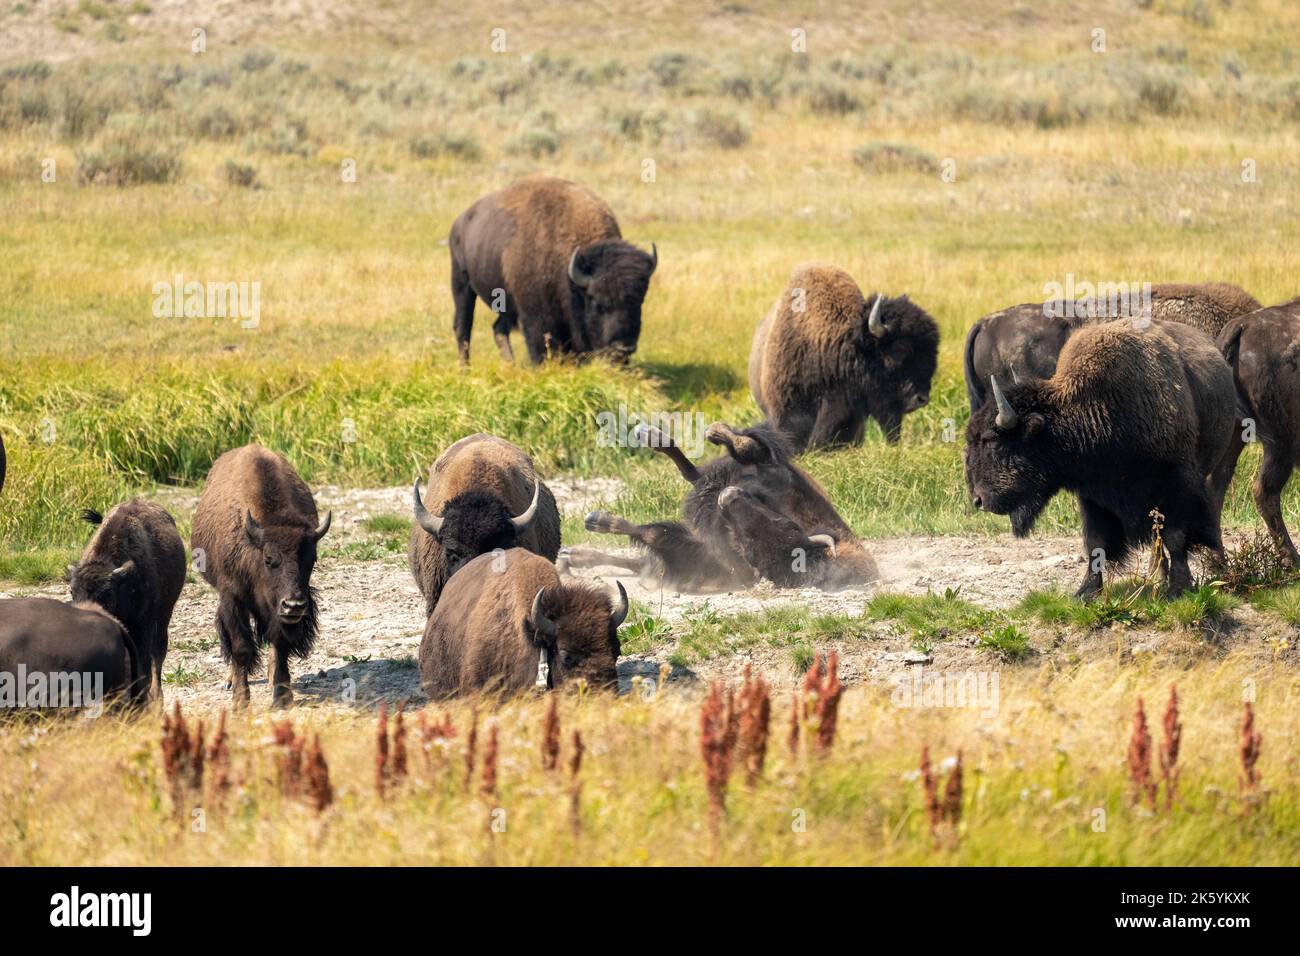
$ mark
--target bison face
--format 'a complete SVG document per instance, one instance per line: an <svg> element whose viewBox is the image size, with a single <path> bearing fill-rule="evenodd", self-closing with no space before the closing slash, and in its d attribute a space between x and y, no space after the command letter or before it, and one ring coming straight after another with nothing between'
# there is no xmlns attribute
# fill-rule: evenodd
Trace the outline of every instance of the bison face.
<svg viewBox="0 0 1300 956"><path fill-rule="evenodd" d="M121 620L129 620L140 603L140 577L133 559L119 565L101 560L92 560L71 568L71 597L74 602L93 602Z"/></svg>
<svg viewBox="0 0 1300 956"><path fill-rule="evenodd" d="M328 512L318 528L287 525L274 525L263 527L256 522L250 512L246 512L244 532L248 542L258 554L262 567L255 590L259 604L284 627L295 627L315 612L309 580L317 558L317 542L329 530L333 512Z"/></svg>
<svg viewBox="0 0 1300 956"><path fill-rule="evenodd" d="M1018 386L1005 395L994 377L995 403L985 403L972 416L968 424L965 454L965 475L973 507L990 513L1009 515L1015 536L1025 536L1060 485L1050 472L1053 458L1051 430L1047 416L1036 408L1030 393L1036 386ZM1017 413L1017 405L1026 410Z"/></svg>
<svg viewBox="0 0 1300 956"><path fill-rule="evenodd" d="M572 254L568 272L572 297L572 308L577 324L585 330L590 350L603 353L616 361L625 362L637 348L641 324L641 313L650 278L657 264L657 250L649 256L620 239L576 249Z"/></svg>
<svg viewBox="0 0 1300 956"><path fill-rule="evenodd" d="M874 373L868 402L870 414L877 419L889 442L897 442L900 438L902 417L927 405L937 361L939 334L935 321L905 296L892 299L877 295L866 310L861 343L866 363Z"/></svg>
<svg viewBox="0 0 1300 956"><path fill-rule="evenodd" d="M478 490L466 491L448 500L440 517L430 514L422 503L418 479L414 489L415 518L423 529L438 541L442 549L448 578L472 559L482 554L515 547L518 539L530 526L537 512L541 483L535 479L533 499L528 508L518 516L514 515L498 495Z"/></svg>
<svg viewBox="0 0 1300 956"><path fill-rule="evenodd" d="M618 584L620 602L613 606L603 591L575 585L559 585L537 591L525 628L533 645L546 654L550 668L552 687L568 681L582 681L592 687L613 688L617 686L617 662L621 649L617 632L628 612L629 604L625 588Z"/></svg>

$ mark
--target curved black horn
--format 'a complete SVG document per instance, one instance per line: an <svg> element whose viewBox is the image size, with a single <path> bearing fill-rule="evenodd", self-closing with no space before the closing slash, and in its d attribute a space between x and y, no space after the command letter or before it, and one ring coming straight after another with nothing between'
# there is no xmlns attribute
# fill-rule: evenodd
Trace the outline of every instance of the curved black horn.
<svg viewBox="0 0 1300 956"><path fill-rule="evenodd" d="M531 608L529 618L534 627L538 632L553 638L556 634L556 627L555 622L546 617L542 609L542 595L545 587L536 592Z"/></svg>
<svg viewBox="0 0 1300 956"><path fill-rule="evenodd" d="M318 541L329 531L332 521L332 510L326 512L326 514L320 525L317 528L314 533L315 540Z"/></svg>
<svg viewBox="0 0 1300 956"><path fill-rule="evenodd" d="M868 317L868 327L870 332L874 337L879 338L885 334L886 329L879 316L883 295L878 294L873 304Z"/></svg>
<svg viewBox="0 0 1300 956"><path fill-rule="evenodd" d="M990 375L992 389L998 409L998 413L995 420L996 427L1003 430L1014 428L1018 422L1018 415L1002 390L995 375Z"/></svg>
<svg viewBox="0 0 1300 956"><path fill-rule="evenodd" d="M657 267L658 257L656 244L652 242L652 253L651 258L652 260L650 273L653 274L653 273Z"/></svg>
<svg viewBox="0 0 1300 956"><path fill-rule="evenodd" d="M583 272L578 268L577 259L579 251L579 247L575 247L571 256L568 268L568 275L573 283L581 288L586 288L590 283L592 279L591 275Z"/></svg>
<svg viewBox="0 0 1300 956"><path fill-rule="evenodd" d="M531 503L525 511L516 517L512 518L511 522L517 534L521 534L528 529L536 514L539 502L540 486L540 480L535 476L534 492Z"/></svg>
<svg viewBox="0 0 1300 956"><path fill-rule="evenodd" d="M413 497L414 515L418 524L428 533L436 536L439 532L443 522L441 517L430 514L421 500L420 491L420 481L417 477L413 490Z"/></svg>
<svg viewBox="0 0 1300 956"><path fill-rule="evenodd" d="M611 615L611 623L616 630L625 620L629 611L630 605L629 599L626 591L621 582L616 582L620 597L620 602Z"/></svg>

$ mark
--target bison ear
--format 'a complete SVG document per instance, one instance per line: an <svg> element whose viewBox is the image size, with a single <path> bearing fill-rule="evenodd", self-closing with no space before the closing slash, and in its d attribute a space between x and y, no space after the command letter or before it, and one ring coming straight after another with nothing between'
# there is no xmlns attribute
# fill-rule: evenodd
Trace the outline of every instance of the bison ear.
<svg viewBox="0 0 1300 956"><path fill-rule="evenodd" d="M260 548L264 543L264 535L263 531L251 514L251 511L246 509L244 525L246 536L253 545Z"/></svg>

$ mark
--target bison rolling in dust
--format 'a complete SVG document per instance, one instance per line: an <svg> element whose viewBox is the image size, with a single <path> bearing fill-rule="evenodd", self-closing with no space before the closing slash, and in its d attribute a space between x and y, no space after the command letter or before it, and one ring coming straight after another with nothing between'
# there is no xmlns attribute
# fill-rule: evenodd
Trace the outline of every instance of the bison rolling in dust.
<svg viewBox="0 0 1300 956"><path fill-rule="evenodd" d="M74 601L95 603L103 608L126 627L139 653L149 696L162 702L162 667L168 648L168 631L173 611L185 581L186 561L184 545L171 515L158 505L136 499L117 505L104 516L90 510L82 514L88 521L99 526L85 550L80 561L71 571L71 595Z"/></svg>
<svg viewBox="0 0 1300 956"><path fill-rule="evenodd" d="M1101 590L1104 561L1122 561L1136 543L1152 540L1153 508L1164 514L1163 541L1170 557L1165 572L1172 597L1191 585L1187 551L1198 546L1221 552L1220 509L1231 471L1225 464L1232 436L1234 400L1231 371L1206 334L1177 323L1136 328L1128 319L1084 328L1067 340L1052 378L1004 385L995 377L990 380L995 402L986 403L973 414L967 429L966 474L974 508L1010 516L1014 534L1024 537L1051 498L1060 490L1074 491L1079 498L1088 567L1077 595L1089 599Z"/></svg>
<svg viewBox="0 0 1300 956"><path fill-rule="evenodd" d="M517 547L498 554L484 554L469 562L450 579L437 609L428 619L419 651L419 666L423 690L432 700L483 690L515 693L532 687L546 689L579 679L594 687L611 687L617 684L616 662L621 649L617 632L628 612L627 592L619 585L620 604L613 607L606 592L585 585L561 582L551 561Z"/></svg>
<svg viewBox="0 0 1300 956"><path fill-rule="evenodd" d="M560 518L553 494L537 476L530 457L515 445L496 436L480 433L461 439L444 451L430 468L427 500L422 500L418 480L413 491L415 523L409 540L408 558L416 583L425 599L427 615L432 613L448 580L463 565L480 554L519 546L554 561L560 548Z"/></svg>
<svg viewBox="0 0 1300 956"><path fill-rule="evenodd" d="M749 363L751 393L771 424L787 435L796 452L811 448L860 443L867 417L875 418L890 443L899 441L902 418L927 403L937 361L939 330L933 319L906 297L890 298L875 294L865 297L849 274L829 265L807 264L795 269L788 286L755 333Z"/></svg>
<svg viewBox="0 0 1300 956"><path fill-rule="evenodd" d="M461 362L468 362L476 296L495 312L494 337L504 359L514 361L509 335L516 328L521 329L531 361L539 363L551 352L580 353L601 352L624 362L637 348L643 301L658 260L655 247L649 255L623 240L616 219L607 204L583 186L551 177L530 177L478 200L456 219L450 232L451 286L455 309L454 326Z"/></svg>
<svg viewBox="0 0 1300 956"><path fill-rule="evenodd" d="M246 707L249 701L248 674L260 664L259 647L270 645L273 659L273 707L287 707L292 701L288 658L308 656L317 634L317 603L309 580L317 558L317 544L329 529L332 513L318 523L317 509L310 490L283 456L253 444L224 453L212 466L194 515L191 544L203 578L219 592L216 624L224 657L232 663L231 680L235 707Z"/></svg>
<svg viewBox="0 0 1300 956"><path fill-rule="evenodd" d="M1012 383L1052 377L1064 342L1080 327L1120 317L1119 301L1096 302L1091 316L1083 303L1069 315L1064 308L1055 308L1050 315L1044 303L1026 303L984 316L973 325L965 339L964 374L972 412L987 400L990 376ZM1158 322L1174 322L1195 327L1215 339L1232 318L1258 310L1261 304L1239 287L1224 283L1199 284L1158 284L1151 286L1151 320Z"/></svg>

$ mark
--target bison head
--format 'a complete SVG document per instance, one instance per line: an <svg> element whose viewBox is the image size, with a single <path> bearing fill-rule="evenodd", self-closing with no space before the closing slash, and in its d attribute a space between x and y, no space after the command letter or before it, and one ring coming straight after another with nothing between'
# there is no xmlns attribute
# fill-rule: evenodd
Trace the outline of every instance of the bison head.
<svg viewBox="0 0 1300 956"><path fill-rule="evenodd" d="M892 443L899 441L902 417L928 404L931 383L937 364L939 331L934 319L904 296L893 298L876 295L864 302L862 324L858 344L866 365L873 371L868 411L880 424L888 441Z"/></svg>
<svg viewBox="0 0 1300 956"><path fill-rule="evenodd" d="M129 619L131 610L139 605L141 598L141 583L135 560L128 560L120 564L99 558L94 558L69 567L72 602L92 602L119 619Z"/></svg>
<svg viewBox="0 0 1300 956"><path fill-rule="evenodd" d="M1015 536L1025 536L1060 485L1052 476L1053 449L1049 417L1036 399L1041 383L1030 383L1012 387L1009 393L1004 392L996 377L991 377L994 402L984 404L974 412L968 424L965 454L965 473L973 507L991 513L1009 515Z"/></svg>
<svg viewBox="0 0 1300 956"><path fill-rule="evenodd" d="M420 483L417 478L413 493L415 518L421 527L438 541L442 549L448 578L467 562L480 555L500 549L507 550L516 546L517 540L530 526L538 510L540 482L535 478L533 498L527 509L519 515L513 515L504 501L496 494L479 490L469 490L453 497L444 504L442 516L432 515L425 507L420 496Z"/></svg>
<svg viewBox="0 0 1300 956"><path fill-rule="evenodd" d="M733 484L724 489L718 496L719 509L731 532L731 538L749 565L774 583L783 586L822 586L830 569L830 560L835 554L835 540L828 534L807 534L795 521L764 506L751 494Z"/></svg>
<svg viewBox="0 0 1300 956"><path fill-rule="evenodd" d="M295 525L260 525L246 509L244 519L244 534L247 541L258 554L264 571L256 576L255 593L259 604L273 613L281 627L294 627L306 621L309 628L314 626L315 605L309 581L317 558L317 543L328 532L332 519L332 512L328 512L318 527Z"/></svg>
<svg viewBox="0 0 1300 956"><path fill-rule="evenodd" d="M617 632L629 611L629 600L623 585L618 583L619 604L612 607L608 596L602 591L579 585L565 584L540 589L536 592L525 628L532 642L548 659L552 684L556 686L566 681L582 680L593 687L615 687L617 683L616 663L621 649Z"/></svg>
<svg viewBox="0 0 1300 956"><path fill-rule="evenodd" d="M608 355L617 361L625 362L637 347L641 323L641 310L651 276L657 266L657 249L653 246L649 255L621 240L610 240L574 249L568 267L573 312L577 325L586 332L588 340L585 347Z"/></svg>

